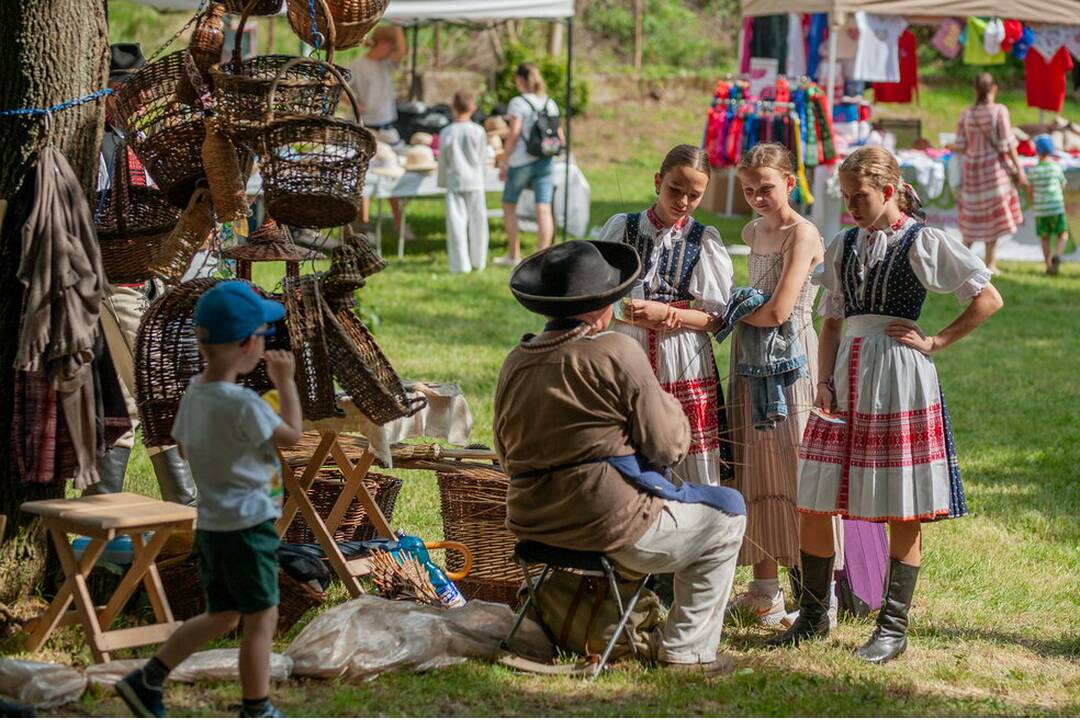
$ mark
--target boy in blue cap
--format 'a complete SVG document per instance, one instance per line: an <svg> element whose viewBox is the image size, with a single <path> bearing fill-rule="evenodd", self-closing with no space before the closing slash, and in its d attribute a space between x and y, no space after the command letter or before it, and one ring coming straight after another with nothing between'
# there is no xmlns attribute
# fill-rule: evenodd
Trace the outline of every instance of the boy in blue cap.
<svg viewBox="0 0 1080 720"><path fill-rule="evenodd" d="M302 419L298 392L294 380L294 356L288 351L265 351L265 337L273 332L269 325L285 316L282 304L263 299L245 282L227 281L215 285L198 300L194 315L195 331L206 368L191 381L181 403L172 432L189 464L199 492L195 546L199 556L201 581L206 598L206 612L185 622L143 667L117 682L116 690L137 717L164 717L162 685L169 671L209 641L235 629L243 618L243 633L239 659L243 701L241 717L283 717L268 699L270 653L277 620L278 590L277 536L273 521L280 516L281 472L274 444L293 444L300 439ZM252 371L265 356L268 376L279 392L280 415L253 391L236 383L238 377Z"/></svg>
<svg viewBox="0 0 1080 720"><path fill-rule="evenodd" d="M1061 257L1064 253L1068 236L1068 225L1064 204L1063 189L1066 184L1066 178L1060 165L1053 159L1054 147L1052 139L1049 135L1043 134L1035 138L1036 151L1039 156L1039 163L1027 173L1029 184L1029 199L1033 207L1036 220L1036 233L1040 238L1047 275L1058 275ZM1051 255L1051 238L1057 238L1056 251Z"/></svg>

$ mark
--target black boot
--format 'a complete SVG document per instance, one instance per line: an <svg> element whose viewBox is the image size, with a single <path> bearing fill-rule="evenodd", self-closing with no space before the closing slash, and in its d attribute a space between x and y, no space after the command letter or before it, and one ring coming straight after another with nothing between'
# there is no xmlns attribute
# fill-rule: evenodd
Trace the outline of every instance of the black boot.
<svg viewBox="0 0 1080 720"><path fill-rule="evenodd" d="M881 664L887 662L903 653L907 647L908 614L920 567L906 564L894 558L890 558L889 572L885 584L885 593L882 605L877 618L877 625L869 640L856 651L856 655L870 662Z"/></svg>
<svg viewBox="0 0 1080 720"><path fill-rule="evenodd" d="M167 501L192 506L196 505L197 491L187 463L180 455L179 450L175 446L151 456L151 460L163 499Z"/></svg>
<svg viewBox="0 0 1080 720"><path fill-rule="evenodd" d="M100 481L86 488L83 493L84 496L116 493L122 492L127 468L131 452L130 448L115 446L106 451L104 456L97 461L97 468Z"/></svg>
<svg viewBox="0 0 1080 720"><path fill-rule="evenodd" d="M798 618L786 632L767 641L769 647L796 647L805 640L813 638L824 638L828 636L830 628L828 613L829 605L829 593L833 572L833 557L821 558L801 552L800 588L796 595L799 599L800 610Z"/></svg>

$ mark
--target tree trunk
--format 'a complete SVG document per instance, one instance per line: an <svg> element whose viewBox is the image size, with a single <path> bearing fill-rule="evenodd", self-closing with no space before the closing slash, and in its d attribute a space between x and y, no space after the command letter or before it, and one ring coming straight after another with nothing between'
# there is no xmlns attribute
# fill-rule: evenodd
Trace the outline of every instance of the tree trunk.
<svg viewBox="0 0 1080 720"><path fill-rule="evenodd" d="M563 53L563 33L564 23L561 19L549 23L548 50L548 54L555 58L561 58Z"/></svg>
<svg viewBox="0 0 1080 720"><path fill-rule="evenodd" d="M58 496L64 493L64 485L43 489L24 487L12 463L10 442L13 402L13 363L24 289L15 277L21 250L21 228L30 210L33 182L27 178L33 162L44 142L49 141L65 154L90 198L95 184L104 117L101 99L44 118L28 116L0 118L0 197L9 203L0 228L0 479L0 513L9 516L7 535L14 535L21 524L18 507L27 497ZM104 88L108 69L108 44L105 0L1 0L0 5L0 50L5 58L5 69L0 75L0 108L45 108ZM18 567L20 577L27 577L30 557L42 547L35 543L8 543L0 548L0 594L9 598L15 589L9 585L21 582L10 575L7 568Z"/></svg>
<svg viewBox="0 0 1080 720"><path fill-rule="evenodd" d="M633 65L636 72L640 72L642 68L643 44L643 28L644 0L633 0L634 36L633 55Z"/></svg>

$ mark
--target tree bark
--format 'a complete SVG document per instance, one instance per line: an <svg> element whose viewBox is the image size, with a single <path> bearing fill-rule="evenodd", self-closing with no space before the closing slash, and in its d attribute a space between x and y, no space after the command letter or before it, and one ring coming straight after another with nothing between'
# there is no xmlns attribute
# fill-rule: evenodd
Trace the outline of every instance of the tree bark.
<svg viewBox="0 0 1080 720"><path fill-rule="evenodd" d="M44 117L0 117L0 197L9 203L0 228L0 479L0 513L9 516L7 535L14 535L21 524L18 507L27 498L64 494L63 484L45 489L24 487L12 462L10 443L13 401L13 360L22 306L23 288L15 277L21 254L21 229L30 210L33 182L27 176L43 143L50 142L65 154L91 200L95 183L104 117L102 99ZM0 51L6 61L0 77L0 108L44 108L105 88L108 69L108 43L105 0L1 0L0 5ZM25 542L0 545L0 585L11 584L3 568L13 561L27 570L19 556L31 551ZM4 587L0 593L7 597L14 588Z"/></svg>
<svg viewBox="0 0 1080 720"><path fill-rule="evenodd" d="M633 58L633 65L636 72L640 72L642 67L643 45L643 28L644 0L633 0L634 33Z"/></svg>

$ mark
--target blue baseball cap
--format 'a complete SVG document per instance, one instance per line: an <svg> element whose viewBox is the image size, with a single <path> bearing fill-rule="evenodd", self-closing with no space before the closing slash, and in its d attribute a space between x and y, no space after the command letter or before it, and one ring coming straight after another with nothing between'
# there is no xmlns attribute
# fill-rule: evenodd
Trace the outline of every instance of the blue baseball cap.
<svg viewBox="0 0 1080 720"><path fill-rule="evenodd" d="M1046 134L1041 134L1035 137L1034 141L1036 152L1041 156L1050 155L1054 153L1054 144L1050 135Z"/></svg>
<svg viewBox="0 0 1080 720"><path fill-rule="evenodd" d="M243 341L252 336L261 325L278 321L284 317L285 311L283 304L260 297L248 283L236 280L219 282L200 297L196 305L194 317L197 339L204 344L223 344Z"/></svg>

